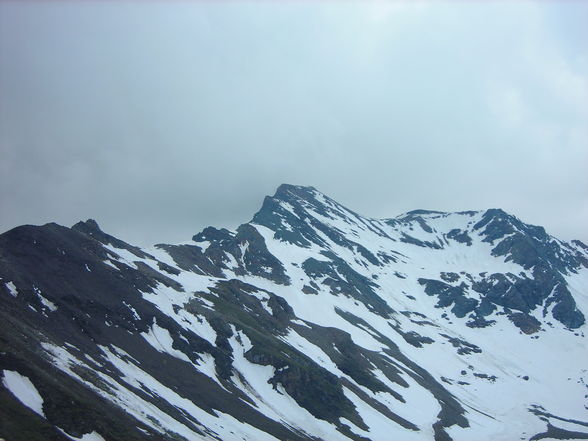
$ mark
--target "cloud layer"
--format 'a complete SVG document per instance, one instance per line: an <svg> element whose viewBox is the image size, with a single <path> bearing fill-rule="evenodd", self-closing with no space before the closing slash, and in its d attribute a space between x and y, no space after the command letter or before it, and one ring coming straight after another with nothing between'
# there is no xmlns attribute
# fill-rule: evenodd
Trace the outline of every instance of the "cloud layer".
<svg viewBox="0 0 588 441"><path fill-rule="evenodd" d="M81 218L94 217L111 233L141 244L186 240L206 225L233 227L250 219L264 197L282 182L312 185L364 215L388 218L412 209L462 210L501 207L529 222L545 225L553 235L587 241L585 226L588 221L588 64L583 26L588 18L588 5L581 2L450 2L395 2L124 2L0 3L0 230L24 223L58 222L69 225Z"/></svg>

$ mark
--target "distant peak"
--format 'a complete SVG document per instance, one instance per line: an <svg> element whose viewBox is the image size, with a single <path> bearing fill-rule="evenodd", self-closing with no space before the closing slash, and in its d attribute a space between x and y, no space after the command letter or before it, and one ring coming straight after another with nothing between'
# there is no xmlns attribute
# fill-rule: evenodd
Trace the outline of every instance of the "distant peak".
<svg viewBox="0 0 588 441"><path fill-rule="evenodd" d="M218 229L214 227L209 226L199 233L193 236L192 240L196 242L210 241L214 241L229 240L235 235L225 228Z"/></svg>
<svg viewBox="0 0 588 441"><path fill-rule="evenodd" d="M503 217L508 216L508 217L512 216L510 215L503 210L499 208L491 208L486 210L484 216L499 217Z"/></svg>
<svg viewBox="0 0 588 441"><path fill-rule="evenodd" d="M417 209L418 210L413 210L406 213L407 216L421 215L434 214L448 214L445 212L433 210Z"/></svg>
<svg viewBox="0 0 588 441"><path fill-rule="evenodd" d="M261 208L253 217L252 222L269 228L275 230L280 228L286 218L294 216L298 221L293 218L290 219L289 224L291 226L307 216L309 210L329 218L344 217L354 213L312 186L307 186L287 184L282 184L277 189L273 196L266 196L264 200Z"/></svg>
<svg viewBox="0 0 588 441"><path fill-rule="evenodd" d="M139 258L152 257L152 256L142 251L139 247L133 246L105 232L101 229L96 221L92 219L87 219L89 220L77 222L71 229L87 235L103 244L113 246L120 249L126 249Z"/></svg>
<svg viewBox="0 0 588 441"><path fill-rule="evenodd" d="M434 210L419 209L415 209L399 215L394 218L385 219L383 220L389 224L393 224L398 221L406 222L407 221L409 222L416 221L420 223L426 219L438 217L443 217L454 213Z"/></svg>
<svg viewBox="0 0 588 441"><path fill-rule="evenodd" d="M97 222L93 219L88 219L85 221L81 221L72 226L72 229L82 232L86 233L99 232L103 232Z"/></svg>
<svg viewBox="0 0 588 441"><path fill-rule="evenodd" d="M292 198L292 196L305 199L309 198L313 198L318 192L315 187L310 186L306 186L287 184L281 184L277 189L273 197L279 199L288 199Z"/></svg>
<svg viewBox="0 0 588 441"><path fill-rule="evenodd" d="M497 225L501 225L522 224L516 217L510 214L499 208L491 208L482 212L481 220L475 225L475 230L485 226L489 224ZM513 229L510 225L507 229Z"/></svg>

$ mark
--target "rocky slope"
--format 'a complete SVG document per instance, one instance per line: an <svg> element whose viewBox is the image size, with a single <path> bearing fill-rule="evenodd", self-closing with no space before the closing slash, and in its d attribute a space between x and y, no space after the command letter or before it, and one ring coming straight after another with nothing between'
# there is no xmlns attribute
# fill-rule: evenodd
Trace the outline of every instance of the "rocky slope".
<svg viewBox="0 0 588 441"><path fill-rule="evenodd" d="M311 187L281 185L273 197L267 197L253 219L233 231L208 227L186 243L141 249L104 233L92 219L69 228L53 224L19 227L0 235L0 437L10 440L355 440L439 440L588 439L588 402L585 325L588 308L588 248L580 242L563 242L499 209L451 213L417 210L392 219L370 219L356 214Z"/></svg>

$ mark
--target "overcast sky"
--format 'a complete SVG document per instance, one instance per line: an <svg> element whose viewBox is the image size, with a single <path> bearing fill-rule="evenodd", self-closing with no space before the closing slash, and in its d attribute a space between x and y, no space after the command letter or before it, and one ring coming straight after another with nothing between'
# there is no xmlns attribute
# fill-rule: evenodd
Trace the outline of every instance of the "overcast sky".
<svg viewBox="0 0 588 441"><path fill-rule="evenodd" d="M499 207L562 238L588 240L588 1L501 2L315 1L235 1L144 1L0 2L0 231L25 223L38 224L53 221L69 226L81 219L95 218L106 231L137 245L184 241L207 225L233 228L249 219L281 182L312 185L357 212L370 217L391 217L418 207L448 211Z"/></svg>

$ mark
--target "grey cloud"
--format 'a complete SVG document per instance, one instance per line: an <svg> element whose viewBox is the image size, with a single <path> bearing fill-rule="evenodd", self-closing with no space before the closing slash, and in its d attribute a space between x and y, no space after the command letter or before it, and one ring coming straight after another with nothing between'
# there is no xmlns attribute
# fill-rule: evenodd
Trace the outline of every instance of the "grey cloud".
<svg viewBox="0 0 588 441"><path fill-rule="evenodd" d="M141 244L185 240L208 224L232 227L251 218L265 196L283 182L312 185L367 216L390 217L414 208L454 210L502 207L563 237L587 240L584 225L588 224L586 166L588 162L588 76L577 16L586 13L588 6L578 3L489 3L477 4L381 2L365 3L200 2L192 3L1 3L0 10L0 194L2 230L24 223L58 222L69 225L81 218L94 217L111 233Z"/></svg>

